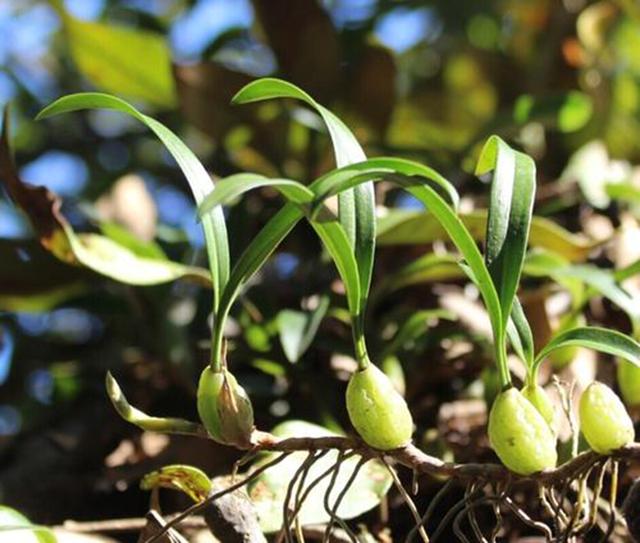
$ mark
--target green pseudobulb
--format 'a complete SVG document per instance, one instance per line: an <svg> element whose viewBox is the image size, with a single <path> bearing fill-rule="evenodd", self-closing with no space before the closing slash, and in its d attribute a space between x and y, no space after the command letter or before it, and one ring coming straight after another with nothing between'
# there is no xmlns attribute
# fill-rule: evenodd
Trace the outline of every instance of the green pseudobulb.
<svg viewBox="0 0 640 543"><path fill-rule="evenodd" d="M245 391L237 382L234 376L225 369L215 373L209 366L203 370L199 382L197 394L197 407L200 418L203 424L212 438L220 443L242 447L250 445L252 432L254 428L254 419L252 405Z"/></svg>
<svg viewBox="0 0 640 543"><path fill-rule="evenodd" d="M602 383L596 381L590 384L581 396L579 407L581 430L587 442L594 451L603 454L608 454L634 441L635 434L633 424L622 402L612 389Z"/></svg>
<svg viewBox="0 0 640 543"><path fill-rule="evenodd" d="M617 369L617 376L618 384L624 400L627 405L633 407L640 406L640 368L628 361L619 358Z"/></svg>
<svg viewBox="0 0 640 543"><path fill-rule="evenodd" d="M529 475L546 469L555 467L557 460L557 455L554 436L547 422L530 401L525 398L521 392L514 388L510 388L499 395L494 402L489 416L488 433L491 446L505 466L512 471L521 475Z"/></svg>
<svg viewBox="0 0 640 543"><path fill-rule="evenodd" d="M410 442L413 431L413 420L404 398L397 392L389 378L379 369L374 365L370 363L366 369L356 371L352 376L347 387L346 398L347 408L352 425L365 442L372 447L381 450L389 450L405 446Z"/></svg>
<svg viewBox="0 0 640 543"><path fill-rule="evenodd" d="M553 432L555 432L556 416L554 405L545 390L540 385L526 385L521 391L524 397L531 402L546 421Z"/></svg>

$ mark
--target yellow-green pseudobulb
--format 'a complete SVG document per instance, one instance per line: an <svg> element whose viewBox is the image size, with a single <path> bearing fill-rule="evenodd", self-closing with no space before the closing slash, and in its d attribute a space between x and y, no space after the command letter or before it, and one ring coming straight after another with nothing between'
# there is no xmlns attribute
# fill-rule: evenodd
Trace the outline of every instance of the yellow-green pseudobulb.
<svg viewBox="0 0 640 543"><path fill-rule="evenodd" d="M640 368L628 361L621 359L618 361L617 374L618 383L624 402L629 406L635 407L640 405Z"/></svg>
<svg viewBox="0 0 640 543"><path fill-rule="evenodd" d="M549 425L551 429L555 432L556 415L554 406L546 391L541 386L527 384L521 391L524 397L532 403Z"/></svg>
<svg viewBox="0 0 640 543"><path fill-rule="evenodd" d="M550 468L556 467L557 455L554 436L547 422L530 401L525 398L521 392L514 388L510 388L499 395L494 402L489 416L488 433L491 445L500 459L506 467L517 474L528 475Z"/></svg>
<svg viewBox="0 0 640 543"><path fill-rule="evenodd" d="M594 451L603 454L608 454L634 441L635 434L633 424L622 402L610 387L597 381L590 384L581 396L579 408L581 430L587 442Z"/></svg>
<svg viewBox="0 0 640 543"><path fill-rule="evenodd" d="M201 421L213 439L221 443L243 447L250 445L251 435L254 428L254 419L252 405L245 391L237 382L234 376L225 369L215 373L208 365L203 371L200 377L197 394L197 408Z"/></svg>
<svg viewBox="0 0 640 543"><path fill-rule="evenodd" d="M356 371L352 376L347 387L346 398L347 408L352 425L365 442L372 447L381 450L389 450L404 446L410 442L413 431L413 420L404 398L397 392L389 378L379 369L374 365L370 363L366 369Z"/></svg>

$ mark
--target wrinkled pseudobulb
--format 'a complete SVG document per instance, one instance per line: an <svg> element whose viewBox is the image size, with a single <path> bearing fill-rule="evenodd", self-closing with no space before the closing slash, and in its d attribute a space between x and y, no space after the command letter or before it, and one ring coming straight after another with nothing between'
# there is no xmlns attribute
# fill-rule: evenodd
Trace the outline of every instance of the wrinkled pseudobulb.
<svg viewBox="0 0 640 543"><path fill-rule="evenodd" d="M521 392L514 388L509 388L497 397L492 407L489 418L488 431L489 439L492 447L505 466L512 471L521 475L529 475L547 469L555 467L557 460L555 438L546 420L531 402L525 398Z"/></svg>

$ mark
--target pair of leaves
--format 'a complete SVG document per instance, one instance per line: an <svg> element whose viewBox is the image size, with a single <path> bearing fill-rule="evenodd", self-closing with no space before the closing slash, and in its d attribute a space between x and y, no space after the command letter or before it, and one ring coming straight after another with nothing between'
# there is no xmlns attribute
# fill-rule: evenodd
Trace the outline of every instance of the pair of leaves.
<svg viewBox="0 0 640 543"><path fill-rule="evenodd" d="M91 233L76 233L60 211L62 200L46 188L29 185L20 178L13 158L10 143L8 113L5 109L0 146L0 176L9 195L17 206L26 213L42 245L57 258L64 262L85 267L107 277L123 283L135 285L153 285L172 281L182 278L196 281L208 286L210 282L208 273L201 269L169 261L164 255L152 254L141 249L140 245L119 242L109 237Z"/></svg>
<svg viewBox="0 0 640 543"><path fill-rule="evenodd" d="M437 189L430 188L444 206L449 206L438 194L444 192L452 203L457 203L457 195L449 183L432 169L412 161L388 157L379 157L333 170L312 182L308 187L296 181L285 179L270 179L250 174L237 174L217 182L214 191L206 197L199 208L199 213L207 213L218 206L226 204L247 191L264 186L276 188L289 202L258 234L240 257L231 274L227 290L224 294L222 306L227 307L232 303L240 288L258 268L298 221L306 214L314 219L311 223L332 256L345 284L350 309L353 315L357 315L361 306L362 284L358 265L343 228L323 205L326 199L359 184L382 180L386 178L394 180L409 190L419 189L431 182Z"/></svg>
<svg viewBox="0 0 640 543"><path fill-rule="evenodd" d="M376 232L374 184L369 181L339 192L339 220L347 240L354 253L358 279L358 304L357 308L350 305L355 325L360 330L366 306L373 268ZM339 168L365 160L366 156L354 135L338 117L296 86L278 79L265 78L245 86L234 98L234 103L248 103L276 98L290 98L300 100L313 108L322 118L328 130L334 149L336 163ZM329 250L342 276L348 272L346 267L350 264L337 251L342 251L342 234L334 227L318 227L313 225Z"/></svg>
<svg viewBox="0 0 640 543"><path fill-rule="evenodd" d="M476 174L481 175L493 171L493 176L489 211L487 221L485 261L497 292L500 308L500 314L492 314L492 308L488 308L493 328L496 358L503 386L511 383L506 358L506 343L507 329L519 284L527 248L535 194L535 166L532 159L524 154L513 150L500 138L493 136L487 142L481 152L476 169ZM519 311L516 304L516 329L525 354L532 346L532 335L523 312Z"/></svg>

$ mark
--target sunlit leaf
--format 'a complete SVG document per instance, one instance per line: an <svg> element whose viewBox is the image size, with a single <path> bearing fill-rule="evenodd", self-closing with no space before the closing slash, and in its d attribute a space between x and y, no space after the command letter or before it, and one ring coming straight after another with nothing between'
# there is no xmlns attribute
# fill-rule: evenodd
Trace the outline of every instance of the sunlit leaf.
<svg viewBox="0 0 640 543"><path fill-rule="evenodd" d="M60 13L71 56L80 72L99 89L134 99L139 99L156 106L171 108L175 106L176 99L169 46L163 36L149 31L99 22L78 20L62 9L61 2L57 1L53 3Z"/></svg>
<svg viewBox="0 0 640 543"><path fill-rule="evenodd" d="M437 218L427 212L420 212L401 210L390 210L379 218L378 233L378 242L380 246L393 245L427 244L443 238L445 233ZM533 216L529 241L531 247L540 247L562 255L572 262L583 262L595 247L603 244L605 240L594 242L581 235L571 233L546 218ZM461 213L460 218L472 236L479 241L483 241L485 237L487 212L483 210L467 213Z"/></svg>
<svg viewBox="0 0 640 543"><path fill-rule="evenodd" d="M636 300L619 284L619 279L613 270L605 270L592 265L571 265L565 263L555 255L551 255L543 253L533 253L527 260L526 266L529 274L533 275L550 277L559 282L578 281L590 288L596 293L605 297L622 309L634 323L640 322L640 308ZM629 269L633 272L637 265ZM587 299L589 294L584 294Z"/></svg>
<svg viewBox="0 0 640 543"><path fill-rule="evenodd" d="M152 118L141 113L128 103L118 98L100 93L83 93L63 97L48 106L39 113L38 118L40 119L63 113L86 109L105 109L119 111L135 118L151 129L165 145L181 168L189 184L198 205L213 187L213 181L197 158L176 135L163 125ZM229 270L229 254L225 220L222 210L218 208L202 218L208 252L214 296L214 307L217 307L222 289L228 280Z"/></svg>

